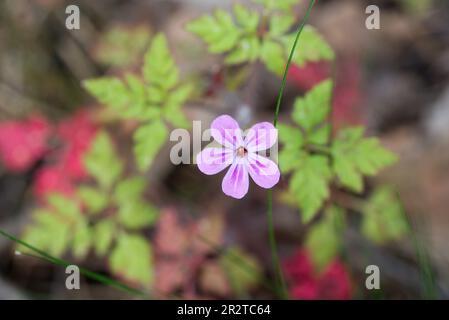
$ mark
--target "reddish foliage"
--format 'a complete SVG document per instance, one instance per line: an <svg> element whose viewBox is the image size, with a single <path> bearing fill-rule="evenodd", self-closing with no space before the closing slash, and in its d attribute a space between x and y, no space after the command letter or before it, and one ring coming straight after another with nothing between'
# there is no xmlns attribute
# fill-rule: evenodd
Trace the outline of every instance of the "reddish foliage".
<svg viewBox="0 0 449 320"><path fill-rule="evenodd" d="M50 131L49 125L46 120L38 116L34 116L24 121L7 121L0 124L0 157L4 166L9 170L15 172L22 172L28 169L40 159L44 156L45 152L48 150L47 141Z"/></svg>
<svg viewBox="0 0 449 320"><path fill-rule="evenodd" d="M35 177L34 186L33 185L35 195L41 199L48 193L57 191L66 195L71 194L74 188L71 182L67 177L62 169L58 167L54 166L45 167L38 171Z"/></svg>
<svg viewBox="0 0 449 320"><path fill-rule="evenodd" d="M54 153L55 163L40 170L36 176L34 188L35 194L41 198L50 192L60 192L66 194L70 194L74 188L74 184L87 176L83 163L83 156L88 149L97 129L87 112L83 110L78 112L71 117L61 122L56 128L56 132L62 144L61 148Z"/></svg>
<svg viewBox="0 0 449 320"><path fill-rule="evenodd" d="M361 95L360 82L361 76L359 63L357 57L347 57L340 60L337 64L335 88L333 94L333 112L332 114L333 124L338 127L346 125L355 125L363 123L362 113L360 109ZM301 90L308 91L316 85L327 78L332 77L330 63L323 61L309 63L302 67L292 65L289 72L289 81Z"/></svg>
<svg viewBox="0 0 449 320"><path fill-rule="evenodd" d="M322 272L318 273L314 272L310 258L308 254L305 250L301 250L284 262L284 270L291 284L290 293L293 298L311 300L315 299L342 300L350 299L351 295L351 288L349 275L345 267L340 261L336 260L330 263Z"/></svg>
<svg viewBox="0 0 449 320"><path fill-rule="evenodd" d="M96 133L97 129L90 116L86 111L82 110L70 118L62 122L58 125L57 132L63 143L63 147L60 156L60 165L69 177L75 179L81 179L86 177L86 172L82 160L83 155L88 149L92 140Z"/></svg>
<svg viewBox="0 0 449 320"><path fill-rule="evenodd" d="M288 75L288 80L299 88L303 90L308 91L316 85L327 78L329 78L331 74L331 69L329 63L322 61L317 62L312 62L308 63L302 67L296 65L292 65L289 70Z"/></svg>

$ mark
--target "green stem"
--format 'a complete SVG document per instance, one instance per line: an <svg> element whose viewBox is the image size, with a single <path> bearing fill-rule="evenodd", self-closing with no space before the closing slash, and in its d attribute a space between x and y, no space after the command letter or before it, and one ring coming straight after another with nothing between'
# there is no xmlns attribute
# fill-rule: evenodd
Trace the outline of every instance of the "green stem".
<svg viewBox="0 0 449 320"><path fill-rule="evenodd" d="M435 279L430 260L429 254L427 251L425 246L419 238L413 222L410 216L404 212L404 215L407 221L409 226L412 239L413 245L418 263L420 269L421 277L424 283L423 294L423 299L436 299L438 296Z"/></svg>
<svg viewBox="0 0 449 320"><path fill-rule="evenodd" d="M274 231L273 214L273 199L272 190L268 190L268 206L267 215L269 236L269 240L272 256L272 263L274 267L277 276L278 288L281 297L287 299L288 297L288 292L282 270L278 253L276 240Z"/></svg>
<svg viewBox="0 0 449 320"><path fill-rule="evenodd" d="M130 287L117 281L103 275L96 273L84 268L79 267L80 273L87 277L109 286L113 287L117 289L125 292L129 294L136 295L145 298L146 294L139 290ZM43 259L53 264L65 267L73 264L69 262L55 257L54 257L24 241L19 239L0 229L0 235L1 235L31 250L39 255Z"/></svg>
<svg viewBox="0 0 449 320"><path fill-rule="evenodd" d="M294 53L296 49L300 34L302 33L303 29L309 18L312 9L315 3L315 0L310 0L308 8L306 14L297 31L294 43L290 52L284 73L281 86L277 100L276 107L275 115L273 123L276 128L276 126L278 121L278 117L282 100L283 95L286 85L288 71L292 61Z"/></svg>
<svg viewBox="0 0 449 320"><path fill-rule="evenodd" d="M280 286L282 294L282 297L288 298L288 293L281 267L278 253L276 240L274 231L273 214L273 199L272 190L268 190L267 195L268 208L267 215L269 234L269 238L273 262L277 275L278 282ZM288 72L298 43L299 38L309 18L312 9L315 3L315 0L310 0L308 8L304 17L296 33L296 36L288 58L284 72L281 86L277 100L273 124L276 128L277 125L279 113L283 95L286 85Z"/></svg>

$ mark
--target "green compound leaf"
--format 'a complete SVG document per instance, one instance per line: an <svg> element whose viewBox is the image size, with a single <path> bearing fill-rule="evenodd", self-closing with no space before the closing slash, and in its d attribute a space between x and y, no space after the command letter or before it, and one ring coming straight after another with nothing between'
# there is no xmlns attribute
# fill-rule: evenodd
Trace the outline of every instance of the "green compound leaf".
<svg viewBox="0 0 449 320"><path fill-rule="evenodd" d="M314 62L322 60L332 60L336 57L332 49L317 31L310 25L305 26L301 35L301 44L299 50L296 50L293 58L293 62L299 66L303 66L307 62ZM291 34L282 38L286 50L289 50L292 43L293 43L296 34Z"/></svg>
<svg viewBox="0 0 449 320"><path fill-rule="evenodd" d="M186 121L180 111L181 105L185 103L189 96L192 90L190 85L183 86L176 88L179 84L179 71L170 53L165 36L158 34L154 39L149 49L145 55L144 65L142 69L143 78L146 83L138 76L131 74L126 74L123 80L116 78L108 77L86 80L83 83L84 87L103 104L114 109L119 117L137 119L142 121L159 119L163 114L169 122L175 125L181 123L183 127L186 127Z"/></svg>
<svg viewBox="0 0 449 320"><path fill-rule="evenodd" d="M214 15L205 15L187 24L187 30L199 36L208 46L209 53L226 53L225 63L231 65L255 61L259 58L268 69L280 77L283 73L295 34L287 34L294 25L294 17L291 12L291 8L298 0L255 0L265 6L264 12L268 14L268 27L265 27L265 23L261 23L261 14L238 4L234 6L233 15L223 10L217 10ZM312 26L306 26L303 31L301 46L301 50L297 50L293 58L294 63L302 65L307 62L334 59L334 54L331 48Z"/></svg>
<svg viewBox="0 0 449 320"><path fill-rule="evenodd" d="M56 193L52 193L47 198L48 208L34 211L33 218L33 223L27 227L22 238L27 242L42 250L49 252L52 255L59 257L70 248L68 247L73 244L73 238L75 233L85 227L87 227L87 223L85 218L82 214L77 202L63 195ZM19 250L23 250L29 252L27 248L20 246Z"/></svg>
<svg viewBox="0 0 449 320"><path fill-rule="evenodd" d="M300 129L285 124L279 123L277 127L278 128L279 140L284 146L281 150L279 154L279 165L282 173L286 174L290 172L294 169L299 167L301 163L301 159L303 152L301 149L303 145L304 141L303 135Z"/></svg>
<svg viewBox="0 0 449 320"><path fill-rule="evenodd" d="M308 142L317 145L324 145L328 144L330 138L331 132L331 125L329 124L324 124L308 134Z"/></svg>
<svg viewBox="0 0 449 320"><path fill-rule="evenodd" d="M175 127L182 128L189 128L190 125L188 120L184 114L181 109L182 105L187 101L191 94L193 90L192 86L189 83L184 85L180 86L171 92L167 98L164 104L163 114L164 118Z"/></svg>
<svg viewBox="0 0 449 320"><path fill-rule="evenodd" d="M118 211L118 221L125 227L129 229L141 229L151 225L155 222L158 215L157 211L155 208L148 204L138 200L130 201L122 203Z"/></svg>
<svg viewBox="0 0 449 320"><path fill-rule="evenodd" d="M167 41L164 35L158 34L153 40L150 48L145 55L144 65L142 71L145 80L152 85L167 91L173 88L179 82L179 72L177 67L168 47Z"/></svg>
<svg viewBox="0 0 449 320"><path fill-rule="evenodd" d="M324 123L331 109L331 101L333 84L331 80L325 80L314 87L302 98L297 98L294 104L294 110L292 114L293 120L304 129L309 132L317 126Z"/></svg>
<svg viewBox="0 0 449 320"><path fill-rule="evenodd" d="M342 243L342 233L344 226L344 209L334 206L332 206L326 210L325 215L318 223L313 225L311 229L308 233L305 245L309 253L310 251L312 261L317 270L321 270L329 264L339 253Z"/></svg>
<svg viewBox="0 0 449 320"><path fill-rule="evenodd" d="M299 128L297 128L287 125L280 123L279 123L277 127L278 128L279 138L280 142L286 147L293 149L299 149L303 146L304 142L304 139L303 134Z"/></svg>
<svg viewBox="0 0 449 320"><path fill-rule="evenodd" d="M249 61L252 62L256 60L259 56L261 46L260 41L256 35L249 35L241 38L241 39L237 45L233 50L229 52L225 59L225 63L231 65L238 64Z"/></svg>
<svg viewBox="0 0 449 320"><path fill-rule="evenodd" d="M78 203L74 201L70 198L64 195L57 193L52 193L47 196L47 202L53 211L61 215L61 219L66 219L70 223L78 223L83 217L80 209Z"/></svg>
<svg viewBox="0 0 449 320"><path fill-rule="evenodd" d="M92 241L92 237L91 230L86 223L83 223L76 228L73 238L72 251L74 256L79 259L84 259L88 253L90 249Z"/></svg>
<svg viewBox="0 0 449 320"><path fill-rule="evenodd" d="M122 233L118 237L116 246L109 257L109 264L112 272L129 281L141 284L146 287L150 286L153 280L153 260L151 247L147 240L141 236Z"/></svg>
<svg viewBox="0 0 449 320"><path fill-rule="evenodd" d="M246 31L250 33L252 32L253 33L257 31L257 28L259 24L259 20L260 18L258 12L249 10L249 9L244 6L240 4L235 4L233 8L234 10L235 17L238 24Z"/></svg>
<svg viewBox="0 0 449 320"><path fill-rule="evenodd" d="M84 157L84 164L89 174L97 180L101 187L108 189L112 186L113 183L117 181L123 170L123 164L116 153L112 140L106 132L103 131L98 133L92 143L89 151Z"/></svg>
<svg viewBox="0 0 449 320"><path fill-rule="evenodd" d="M241 36L242 32L235 23L231 15L227 12L223 10L216 10L213 16L209 15L203 16L187 24L187 30L199 36L208 46L208 50L212 53L223 53L232 49L235 48L238 43Z"/></svg>
<svg viewBox="0 0 449 320"><path fill-rule="evenodd" d="M276 38L284 34L291 29L295 21L293 15L289 14L287 15L273 15L270 20L269 33L270 36Z"/></svg>
<svg viewBox="0 0 449 320"><path fill-rule="evenodd" d="M100 212L106 208L108 204L108 196L102 191L92 187L86 186L80 186L77 191L78 196L87 209L89 214L96 214Z"/></svg>
<svg viewBox="0 0 449 320"><path fill-rule="evenodd" d="M146 187L146 182L144 178L140 177L134 177L128 178L120 181L117 185L114 192L114 200L119 204L130 202L140 199Z"/></svg>
<svg viewBox="0 0 449 320"><path fill-rule="evenodd" d="M134 152L138 168L142 171L146 170L150 166L156 155L160 149L166 141L168 136L168 131L166 127L162 121L155 121L145 125L140 126L135 132L133 137L134 139Z"/></svg>
<svg viewBox="0 0 449 320"><path fill-rule="evenodd" d="M101 37L100 42L94 53L96 60L103 64L110 65L123 68L134 65L139 60L143 54L145 49L148 45L151 33L146 26L138 26L134 27L122 26L117 26L108 31Z"/></svg>
<svg viewBox="0 0 449 320"><path fill-rule="evenodd" d="M355 192L361 192L363 189L363 175L372 176L385 167L391 165L397 161L397 157L391 152L382 147L377 138L363 138L364 130L362 127L354 127L342 130L337 137L332 146L331 150L333 158L333 169L339 180L342 185Z"/></svg>
<svg viewBox="0 0 449 320"><path fill-rule="evenodd" d="M383 244L389 241L397 240L406 235L409 231L409 226L401 204L393 189L389 187L382 187L377 189L365 205L363 210L362 233L370 240L378 244Z"/></svg>
<svg viewBox="0 0 449 320"><path fill-rule="evenodd" d="M294 5L298 4L298 0L252 0L256 3L262 4L266 10L291 10Z"/></svg>
<svg viewBox="0 0 449 320"><path fill-rule="evenodd" d="M85 80L82 83L85 89L91 94L98 99L99 102L103 104L111 107L117 110L119 110L126 106L131 104L132 100L130 93L124 82L117 78L109 77L105 77L101 78Z"/></svg>
<svg viewBox="0 0 449 320"><path fill-rule="evenodd" d="M220 258L220 264L222 268L226 273L233 291L238 297L247 297L252 289L254 289L260 282L262 278L262 272L260 265L256 259L237 247L230 247Z"/></svg>
<svg viewBox="0 0 449 320"><path fill-rule="evenodd" d="M302 212L302 216L304 223L308 222L313 218L329 195L329 182L332 175L327 157L318 155L309 155L304 152L299 160L300 164L290 180L289 190L296 198L299 206Z"/></svg>
<svg viewBox="0 0 449 320"><path fill-rule="evenodd" d="M28 226L23 233L22 240L34 246L39 249L47 252L51 255L58 257L61 257L64 252L68 249L70 242L70 225L53 212L45 210L36 210L33 215L33 224ZM25 252L33 252L26 247L19 245L17 250Z"/></svg>
<svg viewBox="0 0 449 320"><path fill-rule="evenodd" d="M116 231L116 226L115 222L111 219L104 219L97 223L93 228L93 244L96 254L101 257L105 255L110 247L114 239Z"/></svg>
<svg viewBox="0 0 449 320"><path fill-rule="evenodd" d="M282 75L285 68L286 62L285 54L283 46L279 43L275 41L269 40L264 40L262 44L260 55L261 59L269 70L278 75Z"/></svg>

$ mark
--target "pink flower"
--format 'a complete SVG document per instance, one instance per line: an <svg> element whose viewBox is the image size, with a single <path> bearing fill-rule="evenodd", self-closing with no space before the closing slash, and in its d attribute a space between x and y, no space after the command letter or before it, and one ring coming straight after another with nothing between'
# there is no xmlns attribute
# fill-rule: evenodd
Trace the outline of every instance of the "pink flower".
<svg viewBox="0 0 449 320"><path fill-rule="evenodd" d="M198 154L196 158L199 170L205 174L212 175L220 172L230 166L222 182L222 189L225 194L237 199L241 199L247 194L249 186L249 175L257 185L263 188L271 188L279 182L280 174L277 164L270 160L258 154L258 152L270 149L277 142L277 131L271 123L265 122L255 124L244 136L237 122L231 117L227 115L223 115L216 118L211 125L211 134L215 141L221 145L221 147L208 147Z"/></svg>

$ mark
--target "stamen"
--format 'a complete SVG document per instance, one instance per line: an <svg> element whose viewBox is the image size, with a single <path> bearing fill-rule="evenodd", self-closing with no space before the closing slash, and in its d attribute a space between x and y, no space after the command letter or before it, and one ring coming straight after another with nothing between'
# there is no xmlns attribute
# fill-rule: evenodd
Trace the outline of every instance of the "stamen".
<svg viewBox="0 0 449 320"><path fill-rule="evenodd" d="M239 147L237 150L237 154L239 157L243 157L247 154L247 150L243 147Z"/></svg>

